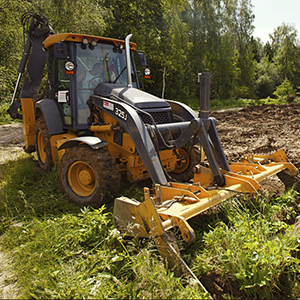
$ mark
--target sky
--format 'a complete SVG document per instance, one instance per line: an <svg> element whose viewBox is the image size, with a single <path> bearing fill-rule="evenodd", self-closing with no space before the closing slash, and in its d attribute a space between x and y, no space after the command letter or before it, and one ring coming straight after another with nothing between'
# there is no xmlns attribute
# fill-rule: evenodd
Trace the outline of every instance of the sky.
<svg viewBox="0 0 300 300"><path fill-rule="evenodd" d="M283 23L294 26L297 30L297 37L300 38L300 0L252 0L253 10L255 17L254 23L255 29L253 34L255 38L258 37L265 43L269 40L269 34L273 33L274 29L275 29Z"/></svg>

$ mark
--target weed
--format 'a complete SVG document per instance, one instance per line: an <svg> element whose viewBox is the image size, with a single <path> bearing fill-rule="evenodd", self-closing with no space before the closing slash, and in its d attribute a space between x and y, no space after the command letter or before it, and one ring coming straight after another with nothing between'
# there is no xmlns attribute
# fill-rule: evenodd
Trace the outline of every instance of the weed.
<svg viewBox="0 0 300 300"><path fill-rule="evenodd" d="M166 298L205 298L204 294L190 282L183 281L165 268L154 245L147 240L137 239L126 240L113 226L111 211L103 207L97 210L82 208L69 204L59 190L55 169L51 172L45 173L40 171L33 157L24 156L15 161L8 161L0 167L1 180L0 187L0 229L2 234L1 245L11 253L12 262L25 298ZM184 260L192 267L196 275L214 274L237 283L247 298L297 297L300 291L299 258L300 233L291 225L299 212L299 205L296 201L297 193L291 190L282 196L272 199L260 197L256 199L238 198L232 199L194 219L191 226L197 229L197 239L189 246L182 244ZM119 193L142 200L143 192L141 186L124 184Z"/></svg>
<svg viewBox="0 0 300 300"><path fill-rule="evenodd" d="M0 165L1 182L0 183L0 233L2 233L12 224L16 222L22 222L36 217L46 219L46 218L64 213L80 211L80 209L70 204L59 191L55 171L47 173L39 171L37 164L32 158L25 155L16 161L7 161L6 164Z"/></svg>
<svg viewBox="0 0 300 300"><path fill-rule="evenodd" d="M14 122L22 122L19 120L13 120L10 116L7 111L9 107L9 104L4 102L0 104L0 125L5 124L11 123Z"/></svg>
<svg viewBox="0 0 300 300"><path fill-rule="evenodd" d="M300 261L293 253L297 253L300 245L299 243L300 233L292 230L292 226L283 221L278 218L278 214L282 211L286 210L286 204L291 202L291 194L284 196L275 203L266 199L260 199L261 206L250 201L247 205L237 200L224 204L223 207L228 218L229 222L220 221L215 227L203 234L204 246L194 261L194 270L198 275L208 273L214 273L231 278L240 283L241 288L247 297L256 298L271 298L279 292L281 278L291 271L297 269Z"/></svg>
<svg viewBox="0 0 300 300"><path fill-rule="evenodd" d="M183 281L165 268L153 244L137 239L125 240L113 226L111 213L103 207L96 210L89 208L80 209L76 206L69 204L59 190L55 171L48 173L40 173L36 163L32 158L24 157L14 161L9 161L5 164L0 166L1 171L0 198L1 232L4 233L1 242L2 247L11 253L11 258L18 281L23 293L21 297L38 299L43 298L87 298L91 299L102 298L156 298L177 299L205 298L202 292L191 283ZM126 193L134 192L139 187L135 186Z"/></svg>
<svg viewBox="0 0 300 300"><path fill-rule="evenodd" d="M160 298L196 298L202 296L193 286L183 287L179 278L175 278L171 272L167 271L157 256L152 254L157 252L152 249L142 249L137 253L130 253L124 245L126 243L114 227L109 214L104 212L104 207L98 210L84 209L77 215L70 214L43 221L35 219L28 223L18 226L13 226L7 230L2 244L10 249L14 249L13 260L16 266L16 271L20 279L20 284L25 288L25 296L36 298Z"/></svg>

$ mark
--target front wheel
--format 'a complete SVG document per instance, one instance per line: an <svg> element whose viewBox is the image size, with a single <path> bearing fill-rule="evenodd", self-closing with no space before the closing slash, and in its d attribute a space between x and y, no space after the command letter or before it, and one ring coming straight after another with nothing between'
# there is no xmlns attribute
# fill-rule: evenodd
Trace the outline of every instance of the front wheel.
<svg viewBox="0 0 300 300"><path fill-rule="evenodd" d="M62 192L67 195L70 201L78 205L98 207L112 199L112 196L118 191L120 184L120 178L119 167L116 162L114 157L106 150L102 149L98 150L93 149L87 145L80 145L69 150L65 153L59 162L57 171L59 184Z"/></svg>

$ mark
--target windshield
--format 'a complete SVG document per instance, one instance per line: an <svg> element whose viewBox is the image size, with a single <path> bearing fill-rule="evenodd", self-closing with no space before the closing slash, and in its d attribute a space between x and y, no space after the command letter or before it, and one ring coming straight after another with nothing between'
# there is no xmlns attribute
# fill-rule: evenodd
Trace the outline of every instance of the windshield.
<svg viewBox="0 0 300 300"><path fill-rule="evenodd" d="M81 45L77 44L77 77L78 87L82 87L90 89L94 89L99 82L104 82L117 83L127 85L126 63L125 50L121 50L113 45L103 44L97 44L92 51L88 46L86 49L82 49Z"/></svg>
<svg viewBox="0 0 300 300"><path fill-rule="evenodd" d="M104 82L115 83L127 85L127 74L125 49L118 49L115 45L107 44L98 44L92 49L87 46L84 50L80 44L76 44L77 69L76 72L76 88L78 112L78 123L81 124L86 123L89 115L89 110L86 102L91 95L92 95L95 88L99 83ZM133 82L133 87L137 87L135 82ZM133 70L132 66L130 70Z"/></svg>
<svg viewBox="0 0 300 300"><path fill-rule="evenodd" d="M88 109L86 102L91 95L92 95L95 88L99 83L104 82L115 83L127 85L127 74L125 49L122 50L111 44L98 44L92 49L87 46L84 50L80 44L76 44L77 69L76 74L77 103L79 112L78 119L79 124L86 123L86 116L89 112L88 111L84 112L84 109ZM133 82L133 87L136 87L136 82ZM132 66L130 70L133 70Z"/></svg>

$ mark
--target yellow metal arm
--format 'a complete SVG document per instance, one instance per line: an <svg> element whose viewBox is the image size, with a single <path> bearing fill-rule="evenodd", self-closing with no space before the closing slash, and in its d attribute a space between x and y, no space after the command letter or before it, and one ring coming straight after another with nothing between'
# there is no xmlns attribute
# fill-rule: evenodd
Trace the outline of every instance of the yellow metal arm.
<svg viewBox="0 0 300 300"><path fill-rule="evenodd" d="M115 219L117 228L131 236L148 237L161 235L165 232L176 226L180 229L183 239L188 242L192 242L195 237L194 231L186 221L191 218L220 203L231 197L240 193L254 194L261 190L259 182L275 174L287 169L293 177L299 172L296 167L288 162L284 152L281 150L271 155L254 155L243 157L242 162L231 165L231 172L221 170L226 182L225 187L218 187L214 184L211 169L198 165L194 177L193 184L189 184L170 182L168 186L162 186L157 184L151 194L148 188L144 188L144 202L140 203L134 200L123 197L115 200Z"/></svg>

